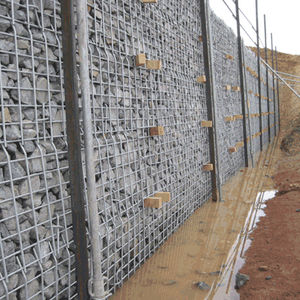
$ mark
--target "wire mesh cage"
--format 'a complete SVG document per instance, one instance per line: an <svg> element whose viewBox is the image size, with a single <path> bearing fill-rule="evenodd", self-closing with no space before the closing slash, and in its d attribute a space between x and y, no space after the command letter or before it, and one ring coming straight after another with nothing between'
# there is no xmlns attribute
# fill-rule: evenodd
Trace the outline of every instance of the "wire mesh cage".
<svg viewBox="0 0 300 300"><path fill-rule="evenodd" d="M102 246L102 267L106 290L113 292L197 209L211 196L211 175L201 167L210 162L208 128L201 127L201 122L208 119L207 115L205 82L198 82L197 78L205 73L201 36L200 13L198 2L194 0L169 2L162 0L154 4L144 4L139 1L110 1L88 0L88 42L92 116L98 209L99 215L99 234ZM0 299L76 299L75 261L72 222L64 95L60 0L0 0L0 214ZM237 89L239 82L236 36L212 13L211 19L217 91L217 137L220 150L221 182L228 180L244 163L244 153L240 147L235 154L227 150L243 140L242 118L227 122L225 118L241 115L241 91ZM252 136L260 131L258 118L259 109L257 79L247 71L246 82L252 93L248 95L251 128L247 131ZM170 193L170 201L165 201L160 209L144 207L144 199L161 192ZM256 71L257 63L255 55L245 47L245 64ZM259 151L259 136L253 139L253 152ZM156 135L150 134L153 128L162 128L164 133ZM136 58L143 54L146 62L138 66ZM263 116L264 129L268 116ZM266 99L262 111L267 112ZM267 131L263 141L267 143ZM83 132L81 119L81 137Z"/></svg>

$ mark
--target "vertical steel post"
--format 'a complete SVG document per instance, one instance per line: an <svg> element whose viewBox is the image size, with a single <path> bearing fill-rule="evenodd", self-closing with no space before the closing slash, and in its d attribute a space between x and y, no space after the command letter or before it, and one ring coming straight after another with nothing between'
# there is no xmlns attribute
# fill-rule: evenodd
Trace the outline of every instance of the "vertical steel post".
<svg viewBox="0 0 300 300"><path fill-rule="evenodd" d="M209 145L211 162L213 163L214 167L211 175L212 181L212 197L213 201L221 201L222 197L221 191L221 187L219 169L218 151L217 134L216 114L215 97L216 92L214 86L214 68L213 61L212 44L210 32L210 24L209 5L208 0L200 0L201 20L203 47L204 60L205 74L207 79L206 86L206 98L208 119L212 120L213 126L212 128L209 128Z"/></svg>
<svg viewBox="0 0 300 300"><path fill-rule="evenodd" d="M277 76L277 100L278 116L277 115L278 123L278 131L280 131L281 118L280 117L280 97L279 80ZM276 72L278 73L279 70L278 65L278 56L277 47L275 47L276 66ZM276 111L275 113L277 113Z"/></svg>
<svg viewBox="0 0 300 300"><path fill-rule="evenodd" d="M92 120L91 105L90 88L88 46L88 19L86 2L81 0L77 0L77 29L79 60L81 96L82 101L83 123L84 132L85 156L86 180L87 196L89 220L89 228L91 251L90 256L91 263L92 277L89 284L90 288L89 293L92 298L100 299L105 297L104 284L101 264L102 262L102 257L100 241L99 228L100 222L98 212L97 195L95 171L94 151L93 142L93 133Z"/></svg>
<svg viewBox="0 0 300 300"><path fill-rule="evenodd" d="M73 228L73 232L75 247L76 271L78 299L85 300L89 298L88 291L88 281L89 277L86 233L84 200L83 187L83 176L81 156L80 130L79 125L79 117L76 63L76 54L74 20L74 7L73 0L61 0L62 29L63 55L64 77L65 100L67 133L68 151L71 199Z"/></svg>
<svg viewBox="0 0 300 300"><path fill-rule="evenodd" d="M270 104L269 97L270 99L269 86L269 70L266 66L266 77L267 95L267 100L268 118L268 138L269 144L271 141L271 136L270 119ZM267 30L266 19L266 15L264 15L264 24L265 42L265 59L268 64L268 56L267 39Z"/></svg>
<svg viewBox="0 0 300 300"><path fill-rule="evenodd" d="M259 31L259 25L258 6L258 0L256 0L256 25L257 43L257 59L258 77L258 85L259 103L259 115L260 113L259 120L259 125L260 131L262 134L262 104L261 85L261 75L260 56L260 50ZM263 148L263 137L261 133L260 138L260 149L262 152Z"/></svg>
<svg viewBox="0 0 300 300"><path fill-rule="evenodd" d="M244 84L246 95L246 108L247 116L248 114L247 120L249 131L249 145L250 143L249 149L251 160L252 169L254 166L254 160L252 136L252 130L250 114L250 103L248 99L248 95L247 78L245 64L245 57L244 50L245 48L243 40L242 42L242 55L244 64L243 73L244 73L245 85Z"/></svg>
<svg viewBox="0 0 300 300"><path fill-rule="evenodd" d="M273 76L272 75L273 85L273 98L274 116L274 129L275 135L277 135L277 131L276 116L276 100L275 83L275 76L274 72L272 72ZM274 58L274 52L273 39L273 35L271 32L271 41L272 59L272 67L273 71L275 67Z"/></svg>
<svg viewBox="0 0 300 300"><path fill-rule="evenodd" d="M242 48L242 44L240 26L239 2L238 0L237 0L235 1L236 5L236 10L237 30L238 51L239 63L240 80L241 92L241 102L243 118L243 127L244 147L245 167L249 166L248 146L247 139L247 125L246 127L247 122L246 117L245 96L244 72L243 67L244 69L243 63Z"/></svg>

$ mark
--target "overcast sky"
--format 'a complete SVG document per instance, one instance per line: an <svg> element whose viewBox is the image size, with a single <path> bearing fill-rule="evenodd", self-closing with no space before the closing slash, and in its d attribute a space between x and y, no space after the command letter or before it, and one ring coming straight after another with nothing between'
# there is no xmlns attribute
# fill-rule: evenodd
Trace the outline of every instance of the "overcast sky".
<svg viewBox="0 0 300 300"><path fill-rule="evenodd" d="M259 10L260 32L261 38L264 43L264 39L263 15L266 14L267 22L268 47L270 48L270 33L273 32L274 45L277 46L278 51L287 53L300 55L300 0L259 0ZM236 31L236 24L230 12L222 0L210 0L210 5L217 15L221 18ZM252 23L256 27L255 0L239 0L240 7L245 13ZM255 33L247 23L245 19L241 15L241 22L251 34L252 39L256 40ZM232 0L225 0L232 9L235 14L235 6ZM245 42L249 45L252 41L244 35Z"/></svg>

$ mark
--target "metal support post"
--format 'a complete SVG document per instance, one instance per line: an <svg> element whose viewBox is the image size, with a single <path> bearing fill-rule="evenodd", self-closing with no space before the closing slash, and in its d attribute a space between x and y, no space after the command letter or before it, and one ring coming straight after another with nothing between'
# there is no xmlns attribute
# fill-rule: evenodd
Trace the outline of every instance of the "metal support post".
<svg viewBox="0 0 300 300"><path fill-rule="evenodd" d="M63 0L61 3L62 25L63 58L64 72L65 105L66 109L67 140L68 144L68 157L69 163L70 185L72 209L73 234L74 236L75 249L76 271L78 299L85 300L89 298L88 291L88 282L89 278L86 234L85 219L84 197L83 190L83 176L81 154L78 99L77 84L76 59L74 15L74 7L73 0Z"/></svg>
<svg viewBox="0 0 300 300"><path fill-rule="evenodd" d="M261 62L260 55L260 49L259 30L259 26L258 7L258 0L256 0L256 23L257 43L257 58L258 78L258 84L259 104L259 115L260 113L259 120L259 126L260 132L262 132L262 126L263 128L262 121L262 104L261 85L261 73L260 60ZM263 148L263 137L261 133L260 137L260 149L262 152Z"/></svg>
<svg viewBox="0 0 300 300"><path fill-rule="evenodd" d="M208 0L200 0L201 20L202 34L205 74L207 79L206 86L206 93L207 111L208 117L211 121L212 119L213 127L209 129L209 145L211 161L214 166L211 176L212 180L212 197L213 201L221 201L222 198L221 193L221 188L219 170L217 134L217 127L215 111L216 111L215 102L215 87L213 57L212 48L212 44L210 32L209 11L209 5Z"/></svg>
<svg viewBox="0 0 300 300"><path fill-rule="evenodd" d="M277 135L277 126L276 121L277 123L276 116L276 103L275 94L275 90L273 90L274 102L273 100L274 108L274 127L275 135ZM272 57L272 67L273 71L275 67L274 58L274 52L273 39L273 35L271 32L271 41ZM273 72L273 85L275 85L275 76Z"/></svg>
<svg viewBox="0 0 300 300"><path fill-rule="evenodd" d="M278 116L277 115L278 123L278 131L280 131L281 118L280 117L280 97L279 82L278 75L277 77L277 100ZM278 66L278 56L277 47L275 47L275 51L276 65L276 71L277 73L279 69Z"/></svg>
<svg viewBox="0 0 300 300"><path fill-rule="evenodd" d="M274 118L274 129L275 135L277 135L277 131L276 116L276 100L275 83L275 77L274 72L272 77L273 83L273 96ZM274 57L274 51L273 40L273 36L271 33L271 42L272 58L272 66L273 70L275 68Z"/></svg>
<svg viewBox="0 0 300 300"><path fill-rule="evenodd" d="M269 100L270 96L269 89L269 70L266 66L266 77L267 95L267 100L268 118L268 139L269 143L271 142L271 138L270 117L270 104ZM266 19L266 15L264 15L264 24L265 42L265 59L268 64L268 56L267 39L267 30Z"/></svg>
<svg viewBox="0 0 300 300"><path fill-rule="evenodd" d="M248 100L248 93L247 80L246 69L244 66L243 70L245 82L244 86L245 90L245 97L247 105L246 106L246 110L247 116L248 114L247 120L249 131L249 145L250 143L249 149L251 160L252 169L254 166L254 154L252 138L252 130L250 114L250 106ZM242 42L242 55L244 64L245 66L245 57L244 48L245 50L244 42Z"/></svg>
<svg viewBox="0 0 300 300"><path fill-rule="evenodd" d="M249 166L248 150L247 135L247 123L246 116L245 97L244 72L243 68L242 45L240 26L239 2L238 0L237 0L235 1L236 5L236 10L237 30L238 51L239 63L240 80L241 92L241 102L243 118L243 129L244 145L244 149L245 167Z"/></svg>

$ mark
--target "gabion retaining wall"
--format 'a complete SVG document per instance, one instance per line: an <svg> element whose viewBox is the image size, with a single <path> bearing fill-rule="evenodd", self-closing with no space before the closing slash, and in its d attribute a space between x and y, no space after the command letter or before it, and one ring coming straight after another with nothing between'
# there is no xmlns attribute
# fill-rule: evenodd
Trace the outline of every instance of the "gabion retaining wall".
<svg viewBox="0 0 300 300"><path fill-rule="evenodd" d="M200 126L201 120L207 120L205 84L196 82L196 78L204 74L203 51L199 36L201 32L199 4L196 0L168 2L161 0L156 5L143 4L136 0L124 1L107 1L89 0L89 58L94 137L94 147L100 222L99 227L103 251L102 269L107 280L106 287L111 293L118 287L199 207L211 196L210 173L202 171L202 166L209 162L208 129ZM62 63L60 1L44 0L0 0L0 148L0 299L76 299L74 260L68 170ZM217 118L220 168L222 184L244 164L244 155L242 146L236 153L229 154L228 148L243 140L242 120L225 121L225 117L241 114L241 92L225 89L226 85L239 86L239 78L236 36L212 13L211 19L217 90ZM158 210L143 207L143 199L158 191L171 191L171 201ZM257 79L247 71L246 78L249 94L250 114L259 113ZM157 71L135 66L134 57L140 53L146 53L148 59L162 60L162 69ZM257 58L249 49L245 48L245 64L257 72ZM259 117L251 117L251 130L247 129L250 137L259 132ZM149 127L164 126L165 136L149 137ZM259 151L259 137L253 137L253 152ZM267 100L262 100L263 112L267 112ZM263 128L267 127L267 116L263 116ZM268 142L267 132L262 135L264 143ZM263 83L262 90L266 97L266 87ZM233 59L225 58L228 53ZM274 114L270 122L274 124Z"/></svg>

